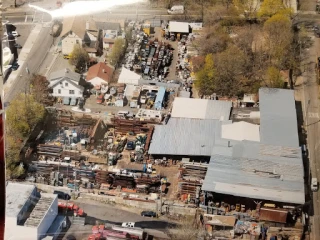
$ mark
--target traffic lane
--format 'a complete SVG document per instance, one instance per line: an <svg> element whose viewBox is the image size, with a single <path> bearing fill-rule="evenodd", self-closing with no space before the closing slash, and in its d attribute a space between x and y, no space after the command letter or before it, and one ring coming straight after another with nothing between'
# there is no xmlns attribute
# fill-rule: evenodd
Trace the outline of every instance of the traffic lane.
<svg viewBox="0 0 320 240"><path fill-rule="evenodd" d="M25 69L27 65L30 72L32 74L37 72L47 53L52 43L52 36L50 36L50 32L51 28L43 28L42 29L37 39L33 45L25 63L18 67ZM25 91L29 84L28 80L30 76L26 72L22 70L21 73L21 77L18 78L13 82L11 87L5 93L4 102L10 102L18 94Z"/></svg>
<svg viewBox="0 0 320 240"><path fill-rule="evenodd" d="M16 38L16 43L21 45L23 47L30 33L31 32L34 25L30 23L31 24L25 25L14 25L16 26L16 30L20 35L20 36ZM21 50L22 49L18 49L18 55L20 54Z"/></svg>
<svg viewBox="0 0 320 240"><path fill-rule="evenodd" d="M149 229L164 230L175 226L175 223L167 222L169 221L154 218L142 217L140 214L123 210L116 207L117 206L106 204L94 204L79 202L77 202L87 215L86 219L86 223L90 225L95 225L97 221L116 225L120 225L124 222L135 222L138 227Z"/></svg>

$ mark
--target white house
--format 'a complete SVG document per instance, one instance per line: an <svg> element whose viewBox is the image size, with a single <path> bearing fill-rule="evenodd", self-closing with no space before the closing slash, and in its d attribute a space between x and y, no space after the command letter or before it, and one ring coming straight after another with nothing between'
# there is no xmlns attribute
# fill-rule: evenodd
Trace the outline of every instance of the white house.
<svg viewBox="0 0 320 240"><path fill-rule="evenodd" d="M60 35L61 37L61 41L62 53L65 55L69 55L73 50L75 44L78 44L85 49L91 57L95 57L98 52L100 46L101 36L100 32L97 28L94 21L88 18L81 16L72 17L64 18L62 31Z"/></svg>
<svg viewBox="0 0 320 240"><path fill-rule="evenodd" d="M52 90L52 96L57 97L63 98L64 97L79 98L83 96L84 87L79 85L79 83L81 79L81 75L77 73L71 71L71 70L67 68L65 69L54 72L49 76L49 80L50 82L49 86Z"/></svg>

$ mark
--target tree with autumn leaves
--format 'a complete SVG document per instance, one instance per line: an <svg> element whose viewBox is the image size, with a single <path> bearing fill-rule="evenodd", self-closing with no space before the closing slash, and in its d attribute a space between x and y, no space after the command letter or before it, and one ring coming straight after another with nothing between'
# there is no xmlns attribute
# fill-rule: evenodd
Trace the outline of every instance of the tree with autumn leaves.
<svg viewBox="0 0 320 240"><path fill-rule="evenodd" d="M12 100L6 110L6 132L5 136L6 146L6 150L5 154L6 160L6 170L7 172L6 177L9 179L17 178L24 173L24 168L22 167L20 154L21 152L23 142L28 138L36 125L44 119L45 113L45 101L49 94L48 91L46 80L43 76L35 75L30 78L31 85L30 92L20 94Z"/></svg>
<svg viewBox="0 0 320 240"><path fill-rule="evenodd" d="M285 6L282 1L276 0L267 0L263 2L259 10L252 6L252 1L248 0L234 0L234 6L239 14L246 12L245 19L250 18L260 19L253 25L251 21L247 24L235 25L235 22L221 22L217 21L207 28L203 36L193 44L203 57L203 61L192 62L193 67L195 74L195 86L200 95L211 95L214 93L221 96L240 96L246 93L256 93L261 86L280 88L284 86L284 81L282 71L293 71L298 68L296 52L293 50L297 48L291 20L291 9ZM233 33L231 29L236 29L237 33Z"/></svg>

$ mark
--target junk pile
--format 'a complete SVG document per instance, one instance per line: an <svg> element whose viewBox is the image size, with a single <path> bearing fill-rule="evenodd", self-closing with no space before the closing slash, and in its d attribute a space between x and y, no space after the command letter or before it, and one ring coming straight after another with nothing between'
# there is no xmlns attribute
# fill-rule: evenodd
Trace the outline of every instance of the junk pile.
<svg viewBox="0 0 320 240"><path fill-rule="evenodd" d="M199 201L202 183L206 175L207 170L208 166L207 164L189 163L184 163L179 169L179 184L178 182L179 190L178 195L182 201L190 203L198 203Z"/></svg>

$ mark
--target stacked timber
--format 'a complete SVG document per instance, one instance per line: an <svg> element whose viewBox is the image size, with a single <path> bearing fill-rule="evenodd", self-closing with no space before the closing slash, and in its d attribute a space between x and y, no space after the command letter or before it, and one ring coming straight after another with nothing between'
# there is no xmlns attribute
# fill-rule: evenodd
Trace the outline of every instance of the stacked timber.
<svg viewBox="0 0 320 240"><path fill-rule="evenodd" d="M114 175L113 183L113 187L116 187L121 186L121 188L126 188L133 189L135 186L134 178L131 176L116 175L115 177Z"/></svg>
<svg viewBox="0 0 320 240"><path fill-rule="evenodd" d="M94 119L89 115L85 115L85 114L81 117L76 117L75 120L76 124L80 126L80 125L83 126L91 126L95 124L96 123L96 119Z"/></svg>
<svg viewBox="0 0 320 240"><path fill-rule="evenodd" d="M201 164L184 164L182 168L179 169L181 178L186 179L204 179L206 175L208 167L208 166L206 163L205 165Z"/></svg>
<svg viewBox="0 0 320 240"><path fill-rule="evenodd" d="M197 186L201 188L202 184L200 181L195 181L179 180L179 184L178 182L179 188L179 192L180 196L185 195L190 195L191 200L192 199L195 199L196 197Z"/></svg>
<svg viewBox="0 0 320 240"><path fill-rule="evenodd" d="M37 151L38 155L41 155L55 157L60 157L62 153L63 149L61 146L52 145L48 144L39 144L37 147Z"/></svg>
<svg viewBox="0 0 320 240"><path fill-rule="evenodd" d="M126 134L129 132L131 132L135 134L145 133L149 131L149 127L147 126L145 122L137 120L133 120L119 119L115 118L113 120L115 132L117 134Z"/></svg>
<svg viewBox="0 0 320 240"><path fill-rule="evenodd" d="M110 178L109 173L108 171L96 171L96 175L95 177L96 183L101 184L113 183L112 182L112 180L114 179Z"/></svg>
<svg viewBox="0 0 320 240"><path fill-rule="evenodd" d="M67 150L63 151L61 156L63 160L65 157L69 157L73 160L80 161L81 157L81 155L79 151L73 150Z"/></svg>

